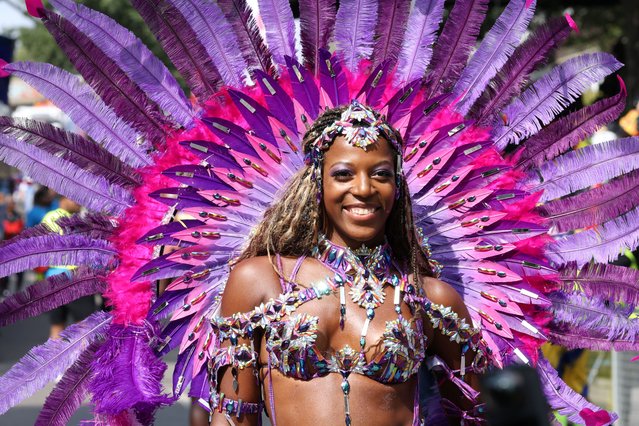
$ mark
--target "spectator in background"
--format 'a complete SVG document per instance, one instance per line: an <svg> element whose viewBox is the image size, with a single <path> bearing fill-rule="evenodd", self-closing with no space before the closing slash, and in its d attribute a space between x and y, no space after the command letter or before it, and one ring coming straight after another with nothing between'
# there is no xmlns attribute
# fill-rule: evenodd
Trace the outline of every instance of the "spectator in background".
<svg viewBox="0 0 639 426"><path fill-rule="evenodd" d="M26 228L32 227L41 223L45 215L52 209L53 201L55 197L55 192L48 188L49 187L42 186L35 192L34 198L33 207L26 216Z"/></svg>
<svg viewBox="0 0 639 426"><path fill-rule="evenodd" d="M15 204L11 196L2 196L2 206L0 214L0 217L2 225L2 232L3 240L8 240L19 234L24 228L24 222L22 216L16 211ZM11 277L3 277L0 281L0 297L6 297L10 294L9 287ZM16 283L16 288L20 289L22 284L23 272L15 275Z"/></svg>
<svg viewBox="0 0 639 426"><path fill-rule="evenodd" d="M58 338L60 334L66 327L69 316L73 317L73 321L76 322L83 320L97 309L94 296L85 296L66 305L61 306L50 312L50 338ZM66 197L61 197L59 204L60 207L47 213L44 217L42 221L50 230L62 234L62 229L56 222L63 217L69 217L76 213L80 212L81 206ZM70 275L70 271L76 268L75 266L61 265L63 266L50 266L45 275L47 278L51 276L63 273Z"/></svg>

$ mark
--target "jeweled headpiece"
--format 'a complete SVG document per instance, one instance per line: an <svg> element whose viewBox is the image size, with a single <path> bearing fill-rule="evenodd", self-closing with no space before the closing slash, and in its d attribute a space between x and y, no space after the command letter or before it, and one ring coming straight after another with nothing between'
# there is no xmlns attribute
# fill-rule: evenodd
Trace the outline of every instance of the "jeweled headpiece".
<svg viewBox="0 0 639 426"><path fill-rule="evenodd" d="M386 139L393 147L397 154L396 169L396 186L400 188L401 178L402 148L396 132L386 121L383 115L376 116L375 111L354 99L346 110L342 113L341 117L331 125L326 127L318 137L309 144L309 148L305 159L306 163L313 166L314 177L321 192L321 167L324 155L338 136L343 136L350 145L361 148L366 151L369 146L377 142L380 136Z"/></svg>

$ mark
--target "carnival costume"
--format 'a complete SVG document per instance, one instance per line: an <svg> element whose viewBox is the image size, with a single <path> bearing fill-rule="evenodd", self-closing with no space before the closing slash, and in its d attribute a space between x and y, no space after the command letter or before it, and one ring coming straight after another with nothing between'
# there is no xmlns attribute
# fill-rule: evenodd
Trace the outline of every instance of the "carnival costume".
<svg viewBox="0 0 639 426"><path fill-rule="evenodd" d="M534 13L534 0L512 0L473 53L488 0L457 0L442 27L444 0L405 1L341 0L338 10L331 1L302 2L300 9L300 51L296 50L294 17L286 0L258 0L265 38L260 34L254 13L243 0L131 0L193 93L190 103L172 74L139 40L108 17L68 0L50 0L54 11L30 0L27 9L41 19L83 78L47 64L24 62L3 65L4 74L20 77L61 107L87 135L83 136L30 120L1 117L0 158L91 210L89 216L60 219L63 236L38 226L1 245L0 273L4 276L46 264L82 265L69 276L54 276L0 303L0 325L39 314L88 294L103 293L111 308L68 328L61 338L35 348L0 379L0 414L64 373L40 414L37 424L64 424L88 394L95 405L96 421L111 424L151 423L157 407L171 403L185 390L231 418L263 409L261 401L234 401L216 392L216 367L244 368L257 360L251 346L233 344L259 327L267 328L268 367L304 380L327 374L342 374L346 424L359 421L348 417L349 374L355 372L385 383L402 382L426 365L457 383L470 398L476 396L456 372L436 360L424 361L423 324L408 322L400 316L386 325L384 359L362 360L366 332L362 332L361 348L342 349L331 356L312 350L317 319L294 312L298 305L334 292L353 299L374 320L374 309L392 292L395 306L404 301L435 327L472 353L475 368L525 362L537 368L550 405L578 424L609 425L617 416L598 409L566 387L538 350L543 342L602 350L638 350L637 323L627 318L639 299L639 273L606 263L617 258L621 248L637 246L637 176L639 143L633 137L575 149L579 141L622 113L626 99L622 80L619 94L556 119L584 90L622 66L609 54L594 53L573 57L531 82L531 75L577 27L569 16L554 19L525 35ZM391 274L392 255L383 246L363 259L322 239L312 255L333 269L336 276L307 289L283 281L283 295L251 311L220 319L218 309L230 268L278 191L298 169L321 158L321 151L303 156L302 138L323 109L350 104L347 114L313 145L319 149L341 134L363 147L381 133L390 143L395 128L404 142L402 164L423 246L440 270L440 278L461 293L474 325L464 323L447 307L431 304L406 278L407 269L399 264ZM164 395L159 382L166 367L160 357L179 347L178 361L173 374L174 396ZM166 292L155 299L152 282L172 278ZM480 413L456 413L471 423ZM426 410L416 401L415 424ZM163 253L166 245L179 246L177 252Z"/></svg>

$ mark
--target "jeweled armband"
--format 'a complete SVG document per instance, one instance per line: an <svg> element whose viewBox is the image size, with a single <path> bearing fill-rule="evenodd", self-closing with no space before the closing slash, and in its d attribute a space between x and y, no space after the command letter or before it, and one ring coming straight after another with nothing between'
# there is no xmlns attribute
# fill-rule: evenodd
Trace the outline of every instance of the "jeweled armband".
<svg viewBox="0 0 639 426"><path fill-rule="evenodd" d="M234 416L239 419L242 415L253 414L259 414L263 407L263 403L259 403L245 402L241 399L235 400L236 399L227 398L223 392L219 393L213 392L210 400L211 410L212 412L216 411L220 413L224 413L228 416Z"/></svg>

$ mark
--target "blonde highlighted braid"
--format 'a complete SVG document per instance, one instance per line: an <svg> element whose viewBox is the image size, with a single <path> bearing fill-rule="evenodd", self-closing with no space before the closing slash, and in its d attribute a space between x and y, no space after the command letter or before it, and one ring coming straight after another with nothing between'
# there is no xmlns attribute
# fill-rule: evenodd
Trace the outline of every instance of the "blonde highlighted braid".
<svg viewBox="0 0 639 426"><path fill-rule="evenodd" d="M313 165L307 165L294 175L273 203L265 212L263 219L254 230L248 245L235 262L258 256L270 256L274 253L289 257L308 256L317 244L319 235L324 229L324 208L322 202L318 202L318 186L313 177ZM401 195L395 204L386 224L386 236L395 257L406 268L411 268L415 274L433 276L427 257L420 246L414 225L411 200L406 181L402 175L399 191ZM305 155L309 152L313 144L325 128L339 119L348 106L342 106L324 111L307 131L302 142ZM398 139L401 143L401 136L397 134Z"/></svg>

